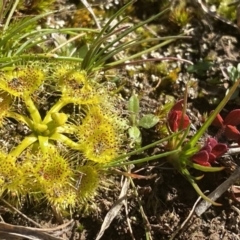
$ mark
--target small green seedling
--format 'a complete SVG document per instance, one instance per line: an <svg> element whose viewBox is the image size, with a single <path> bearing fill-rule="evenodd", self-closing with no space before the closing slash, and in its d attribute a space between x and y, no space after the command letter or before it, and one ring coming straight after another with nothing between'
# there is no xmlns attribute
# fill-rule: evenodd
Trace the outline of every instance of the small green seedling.
<svg viewBox="0 0 240 240"><path fill-rule="evenodd" d="M227 68L227 73L228 71L230 81L234 84L239 78L240 80L240 63L236 66L238 67L230 66ZM231 100L237 98L239 94L240 89L239 86L238 87L231 97ZM227 89L226 94L227 95L229 91L229 89Z"/></svg>
<svg viewBox="0 0 240 240"><path fill-rule="evenodd" d="M196 73L196 74L201 76L205 76L207 71L213 66L213 63L212 62L207 60L202 60L204 61L200 61L195 64L188 67L187 70L190 73Z"/></svg>
<svg viewBox="0 0 240 240"><path fill-rule="evenodd" d="M132 140L132 144L136 145L135 146L135 148L137 148L141 147L142 139L141 132L139 128L140 127L147 129L149 129L156 125L159 121L159 118L153 114L147 114L142 117L140 117L140 113L139 109L140 109L139 99L137 95L138 94L133 93L128 102L128 109L130 113L130 117L129 117L131 124L131 126L128 131L129 135Z"/></svg>

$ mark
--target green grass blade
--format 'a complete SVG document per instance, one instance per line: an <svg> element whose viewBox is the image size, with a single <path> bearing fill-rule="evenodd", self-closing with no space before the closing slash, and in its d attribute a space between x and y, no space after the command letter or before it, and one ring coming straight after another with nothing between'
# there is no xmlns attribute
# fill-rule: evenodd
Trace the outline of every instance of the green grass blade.
<svg viewBox="0 0 240 240"><path fill-rule="evenodd" d="M216 117L218 113L222 110L229 100L239 85L240 83L240 79L237 81L236 81L228 93L220 103L214 111L208 118L207 120L197 132L190 140L188 144L191 147L195 146L198 141L205 132L207 129L211 124Z"/></svg>
<svg viewBox="0 0 240 240"><path fill-rule="evenodd" d="M141 27L146 24L152 21L162 15L166 12L170 10L169 9L165 9L165 10L151 17L146 20L135 25L131 27L126 30L115 39L108 44L101 50L95 55L95 59L100 59L104 53L108 51L108 49L112 47L123 38L129 34L129 33L134 32L137 28ZM119 52L123 50L120 48L118 48ZM95 64L96 67L99 67L97 66L99 65ZM106 57L109 58L111 57Z"/></svg>
<svg viewBox="0 0 240 240"><path fill-rule="evenodd" d="M89 66L90 65L91 57L95 55L96 51L98 50L99 44L99 40L102 41L101 39L104 35L109 27L110 27L111 23L121 15L131 4L135 2L135 0L131 1L124 6L118 11L110 17L110 18L103 28L97 36L94 42L91 46L88 53L84 59L82 63L82 64L81 68L86 70Z"/></svg>
<svg viewBox="0 0 240 240"><path fill-rule="evenodd" d="M31 26L31 25L36 23L37 21L38 20L58 11L52 11L54 12L50 12L42 14L32 18L26 18L18 22L12 28L8 28L5 33L5 37L4 35L3 38L0 44L1 44L0 46L4 46L10 39L18 39L19 35L20 35L19 33L26 31L26 28Z"/></svg>
<svg viewBox="0 0 240 240"><path fill-rule="evenodd" d="M135 54L132 55L123 59L116 61L110 63L105 65L104 68L112 68L122 64L123 63L132 59L134 59L138 57L140 57L144 54L148 53L154 50L164 46L176 40L178 38L174 39L173 39L165 41L162 43L156 45L152 47ZM97 68L95 69L93 70L95 70L99 69Z"/></svg>

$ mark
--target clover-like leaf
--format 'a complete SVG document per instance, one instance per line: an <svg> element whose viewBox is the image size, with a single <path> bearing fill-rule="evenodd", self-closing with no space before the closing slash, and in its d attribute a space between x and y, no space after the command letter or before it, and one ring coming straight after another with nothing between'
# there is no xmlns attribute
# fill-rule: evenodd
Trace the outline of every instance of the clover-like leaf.
<svg viewBox="0 0 240 240"><path fill-rule="evenodd" d="M229 78L233 83L235 82L239 79L240 75L240 64L238 64L236 69L234 66L229 66L227 69L228 75L229 73ZM239 86L232 95L230 99L232 100L233 99L237 98L239 94ZM229 89L227 89L226 94L228 93Z"/></svg>
<svg viewBox="0 0 240 240"><path fill-rule="evenodd" d="M132 125L137 125L137 117L139 113L139 101L138 96L134 93L130 98L128 102L128 109L130 113L130 119L132 123Z"/></svg>
<svg viewBox="0 0 240 240"><path fill-rule="evenodd" d="M234 82L235 82L239 74L238 70L233 66L229 66L227 69L227 71L229 75L230 80Z"/></svg>
<svg viewBox="0 0 240 240"><path fill-rule="evenodd" d="M143 116L139 121L138 125L146 129L152 128L154 126L159 122L159 118L156 116L152 114L147 114Z"/></svg>
<svg viewBox="0 0 240 240"><path fill-rule="evenodd" d="M138 144L136 145L140 145L142 140L141 133L138 127L134 126L133 126L129 128L128 132L130 137L133 141L131 142Z"/></svg>
<svg viewBox="0 0 240 240"><path fill-rule="evenodd" d="M139 100L137 95L135 94L133 94L130 98L128 102L128 110L133 113L138 114L139 112Z"/></svg>
<svg viewBox="0 0 240 240"><path fill-rule="evenodd" d="M141 135L141 133L138 127L132 126L134 127L129 128L128 132L130 137L130 138L135 139L139 139L139 138Z"/></svg>
<svg viewBox="0 0 240 240"><path fill-rule="evenodd" d="M212 67L213 63L213 62L207 60L203 60L198 62L194 65L189 66L187 70L187 71L191 73L195 73L202 76L205 75L208 70Z"/></svg>

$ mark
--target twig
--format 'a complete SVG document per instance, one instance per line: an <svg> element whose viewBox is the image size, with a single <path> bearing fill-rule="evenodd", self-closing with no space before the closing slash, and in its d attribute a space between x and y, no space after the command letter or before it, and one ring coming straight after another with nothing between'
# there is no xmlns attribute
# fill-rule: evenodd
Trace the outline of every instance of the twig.
<svg viewBox="0 0 240 240"><path fill-rule="evenodd" d="M81 1L83 4L88 10L92 16L96 24L98 29L101 30L101 27L99 22L92 9L89 3L85 0L81 0Z"/></svg>
<svg viewBox="0 0 240 240"><path fill-rule="evenodd" d="M201 199L201 197L199 197L194 204L191 211L190 212L188 216L185 220L173 234L169 240L173 240L176 236L184 227L190 219L192 216L196 207L196 206Z"/></svg>
<svg viewBox="0 0 240 240"><path fill-rule="evenodd" d="M128 206L127 202L128 204L127 198L123 200L123 202L125 209L126 216L127 220L127 223L129 228L130 234L132 238L132 240L135 240L135 238L133 234L133 229L132 231L131 223L129 217L128 210ZM131 171L133 167L131 166L126 167L124 168L127 173L131 174Z"/></svg>
<svg viewBox="0 0 240 240"><path fill-rule="evenodd" d="M236 207L233 205L232 204L231 209L232 209L237 212L240 217L240 210Z"/></svg>
<svg viewBox="0 0 240 240"><path fill-rule="evenodd" d="M226 156L229 155L236 155L240 153L240 147L235 147L233 148L229 148L228 152L225 154Z"/></svg>
<svg viewBox="0 0 240 240"><path fill-rule="evenodd" d="M119 212L123 204L123 200L126 198L129 185L129 179L127 178L126 177L119 196L118 200L112 207L108 212L106 216L105 217L100 230L96 238L96 240L99 240L103 235L105 231L110 225L111 223L115 218Z"/></svg>
<svg viewBox="0 0 240 240"><path fill-rule="evenodd" d="M171 61L180 61L185 62L191 65L193 65L193 62L192 62L188 60L176 57L163 57L159 58L153 58L137 60L132 61L123 63L121 63L118 65L116 66L121 67L128 65L137 65L141 63L150 62L156 62L168 60ZM106 68L108 67L106 64Z"/></svg>
<svg viewBox="0 0 240 240"><path fill-rule="evenodd" d="M29 218L17 209L14 207L9 203L5 200L4 199L0 199L0 200L10 208L19 214L30 222L32 223L39 228L41 229L36 229L39 231L45 232L50 231L57 231L61 229L63 229L67 227L69 225L74 221L73 219L68 222L53 228L42 228L42 225L41 225L33 220ZM35 229L37 228L28 228L32 230L37 230Z"/></svg>
<svg viewBox="0 0 240 240"><path fill-rule="evenodd" d="M130 234L132 238L132 240L135 240L135 238L133 234L133 229L132 231L131 223L129 217L128 206L127 202L128 203L127 199L124 199L123 202L125 209L126 216L127 220L127 222L129 229Z"/></svg>
<svg viewBox="0 0 240 240"><path fill-rule="evenodd" d="M54 53L55 52L65 46L69 43L70 43L83 36L87 34L85 33L81 33L71 38L60 44L55 48L48 52L50 54Z"/></svg>
<svg viewBox="0 0 240 240"><path fill-rule="evenodd" d="M41 225L33 220L29 218L24 214L17 209L9 203L3 199L0 199L0 200L10 208L19 214L24 218L28 220L28 221L32 223L36 226L40 228L41 228Z"/></svg>
<svg viewBox="0 0 240 240"><path fill-rule="evenodd" d="M141 200L140 200L138 192L134 183L132 179L130 179L130 182L133 188L134 192L135 195L139 205L139 210L143 219L144 223L144 227L146 232L146 239L152 240L151 231L151 226L146 215L142 206Z"/></svg>
<svg viewBox="0 0 240 240"><path fill-rule="evenodd" d="M9 224L4 223L0 223L0 235L8 235L9 237L14 236L20 236L28 239L32 239L51 240L63 240L63 238L59 238L54 236L52 236L46 233L42 232L35 228L34 230L31 228L21 226L17 226ZM9 239L8 237L7 239Z"/></svg>
<svg viewBox="0 0 240 240"><path fill-rule="evenodd" d="M68 222L63 224L56 227L48 228L43 228L37 229L37 231L42 232L54 232L60 230L61 230L68 227L68 226L74 222L73 218L72 220L68 221ZM29 227L29 229L36 230L36 228L33 228Z"/></svg>
<svg viewBox="0 0 240 240"><path fill-rule="evenodd" d="M211 193L208 196L208 198L212 199L214 201L220 197L225 191L227 191L230 186L236 182L239 177L240 179L240 167L238 167L226 181L225 181L219 186ZM206 201L204 199L197 207L195 211L195 213L199 216L201 216L211 205L212 204Z"/></svg>

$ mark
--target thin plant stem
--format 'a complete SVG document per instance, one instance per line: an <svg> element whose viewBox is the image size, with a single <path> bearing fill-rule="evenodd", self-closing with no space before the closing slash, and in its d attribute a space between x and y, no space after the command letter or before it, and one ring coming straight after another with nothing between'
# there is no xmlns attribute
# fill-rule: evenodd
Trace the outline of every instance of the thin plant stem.
<svg viewBox="0 0 240 240"><path fill-rule="evenodd" d="M47 155L48 153L49 147L48 149L49 143L49 137L47 137L39 135L38 138L39 144L41 151L43 154L43 155Z"/></svg>
<svg viewBox="0 0 240 240"><path fill-rule="evenodd" d="M134 193L138 202L139 206L139 210L141 214L142 218L144 221L144 226L146 235L146 239L152 240L151 230L150 228L150 224L142 206L140 198L135 185L131 177L130 180L130 184L131 184L134 191Z"/></svg>
<svg viewBox="0 0 240 240"><path fill-rule="evenodd" d="M49 137L52 141L53 140L63 143L73 149L79 150L80 146L79 144L73 141L66 136L62 134L58 133L55 133Z"/></svg>
<svg viewBox="0 0 240 240"><path fill-rule="evenodd" d="M122 160L122 162L118 163L120 162L115 162L108 164L110 165L106 165L103 167L115 167L124 166L132 164L137 164L145 162L154 160L168 156L180 152L180 150L178 149L176 150L174 150L166 152L152 156L147 157L140 159L136 160L128 161L127 162Z"/></svg>
<svg viewBox="0 0 240 240"><path fill-rule="evenodd" d="M27 108L29 112L31 117L35 124L37 123L41 123L42 121L40 114L38 110L35 105L30 96L24 96L24 100Z"/></svg>
<svg viewBox="0 0 240 240"><path fill-rule="evenodd" d="M8 112L7 115L7 117L15 119L17 121L19 121L26 124L30 129L33 129L33 123L31 119L30 119L26 116L21 115L15 112Z"/></svg>
<svg viewBox="0 0 240 240"><path fill-rule="evenodd" d="M190 124L187 129L186 128L182 137L179 141L176 147L177 149L181 147L188 134L190 130L190 126L191 128Z"/></svg>
<svg viewBox="0 0 240 240"><path fill-rule="evenodd" d="M33 134L30 135L24 138L24 140L17 146L16 147L16 148L9 153L9 156L16 157L20 156L22 152L35 142L38 140L36 136Z"/></svg>
<svg viewBox="0 0 240 240"><path fill-rule="evenodd" d="M59 99L57 103L52 106L52 107L47 113L43 121L44 124L46 124L51 121L51 114L55 112L60 112L58 111L66 105L70 103L70 102L67 101L61 98L62 99Z"/></svg>
<svg viewBox="0 0 240 240"><path fill-rule="evenodd" d="M173 138L178 135L182 133L184 131L182 130L176 133L174 133L167 137L154 142L150 144L135 150L130 152L126 154L121 155L114 159L114 162L119 160L122 161L122 159L123 159L132 155L138 154L150 148L154 147L159 144L167 141L172 138Z"/></svg>

